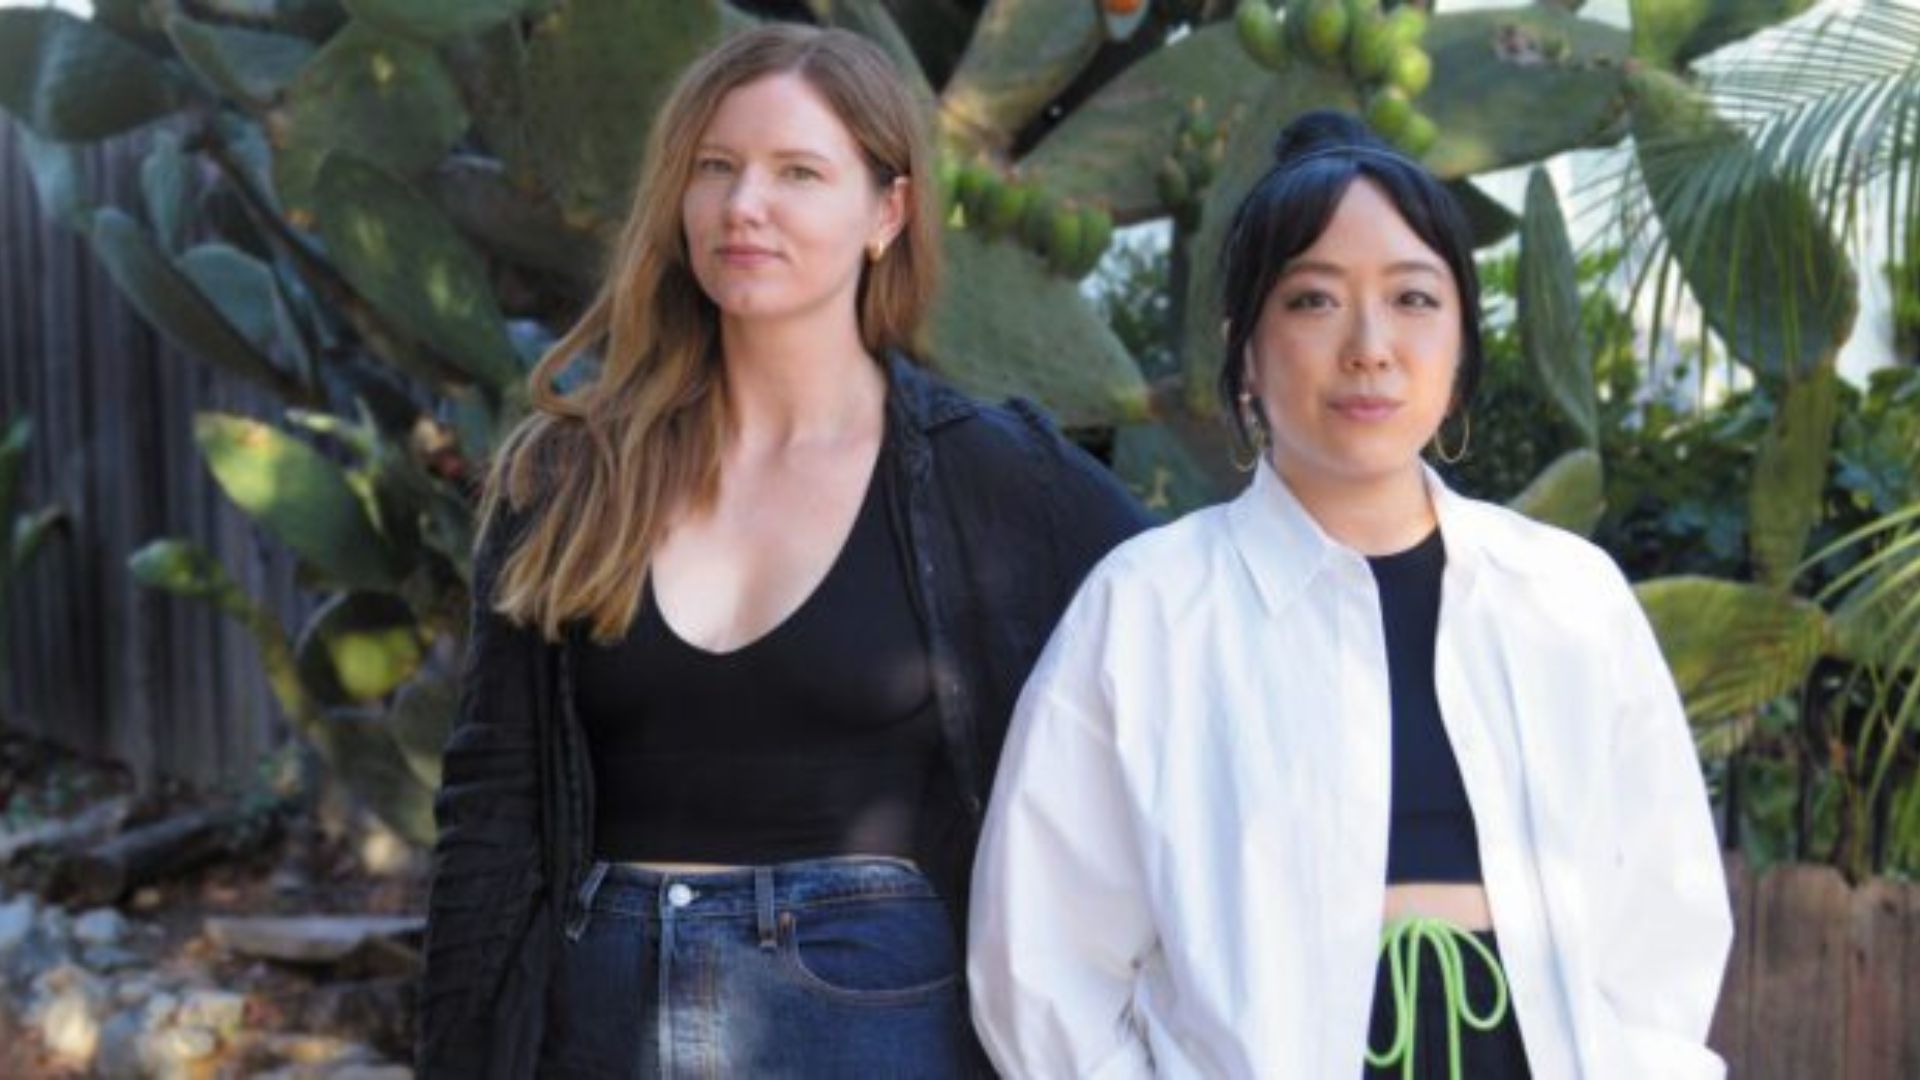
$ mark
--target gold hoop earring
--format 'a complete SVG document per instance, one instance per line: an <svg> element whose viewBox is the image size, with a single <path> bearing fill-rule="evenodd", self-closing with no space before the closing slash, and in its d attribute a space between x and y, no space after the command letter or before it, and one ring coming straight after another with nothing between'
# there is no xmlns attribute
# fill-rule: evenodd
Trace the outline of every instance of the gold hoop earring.
<svg viewBox="0 0 1920 1080"><path fill-rule="evenodd" d="M1251 454L1244 461L1229 451L1230 464L1237 472L1251 473L1265 453L1268 437L1257 410L1253 408L1253 398L1250 392L1242 390L1237 397L1242 431L1248 433L1247 440Z"/></svg>
<svg viewBox="0 0 1920 1080"><path fill-rule="evenodd" d="M877 263L884 254L886 249L884 244L875 241L867 246L866 252L869 263Z"/></svg>
<svg viewBox="0 0 1920 1080"><path fill-rule="evenodd" d="M1471 437L1471 417L1469 412L1461 412L1462 437L1457 451L1449 453L1442 442L1441 433L1444 428L1444 420L1433 436L1431 443L1435 457L1444 464L1451 465L1456 464L1466 457L1469 449Z"/></svg>

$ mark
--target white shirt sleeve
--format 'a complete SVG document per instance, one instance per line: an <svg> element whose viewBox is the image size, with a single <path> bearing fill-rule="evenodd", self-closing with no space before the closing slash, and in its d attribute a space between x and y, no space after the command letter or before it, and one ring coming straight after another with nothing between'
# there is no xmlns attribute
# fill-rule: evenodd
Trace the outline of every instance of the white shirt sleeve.
<svg viewBox="0 0 1920 1080"><path fill-rule="evenodd" d="M1725 1064L1705 1046L1734 932L1725 873L1698 758L1683 708L1650 626L1636 603L1623 618L1623 695L1611 768L1616 829L1602 880L1609 891L1595 951L1601 993L1621 1025L1622 1047L1637 1076L1668 1078L1717 1078L1725 1075Z"/></svg>
<svg viewBox="0 0 1920 1080"><path fill-rule="evenodd" d="M1098 663L1087 622L1098 621L1083 594L1080 612L1070 612L1036 668L1013 714L978 852L972 882L968 972L974 1022L989 1056L1003 1075L1014 1078L1149 1077L1155 1073L1133 1009L1138 966L1156 942L1137 845L1135 808L1123 778L1109 711L1098 705ZM1088 637L1074 641L1076 626Z"/></svg>

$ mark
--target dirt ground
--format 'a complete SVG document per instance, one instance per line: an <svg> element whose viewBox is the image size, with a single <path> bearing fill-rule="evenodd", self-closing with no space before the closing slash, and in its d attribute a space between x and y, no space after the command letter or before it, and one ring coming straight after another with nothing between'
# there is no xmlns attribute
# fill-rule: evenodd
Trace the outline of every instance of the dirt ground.
<svg viewBox="0 0 1920 1080"><path fill-rule="evenodd" d="M405 945L327 965L296 966L230 955L208 938L204 927L211 916L310 915L411 915L425 911L425 858L334 798L287 804L244 792L195 792L174 785L139 793L127 772L112 763L89 761L42 742L0 729L0 837L76 816L108 800L125 799L129 809L123 829L210 807L247 807L236 844L247 850L132 889L113 905L128 921L110 977L113 987L146 976L166 986L188 982L245 996L246 1044L237 1041L204 1076L254 1075L263 1038L282 1044L276 1033L322 1034L372 1047L389 1061L404 1061L411 1036L411 984L417 959ZM83 1076L92 1072L56 1063L33 1024L25 1022L27 991L17 970L0 1006L0 1078ZM42 907L64 904L56 852L30 851L0 868L0 903L31 893Z"/></svg>

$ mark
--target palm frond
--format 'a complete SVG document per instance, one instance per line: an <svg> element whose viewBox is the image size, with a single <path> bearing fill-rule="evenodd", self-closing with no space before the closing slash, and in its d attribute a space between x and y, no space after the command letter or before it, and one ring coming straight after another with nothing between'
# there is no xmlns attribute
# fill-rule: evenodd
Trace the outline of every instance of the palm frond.
<svg viewBox="0 0 1920 1080"><path fill-rule="evenodd" d="M1794 346L1816 340L1822 322L1850 330L1851 299L1836 295L1845 281L1819 281L1831 268L1821 250L1834 246L1858 266L1875 229L1886 229L1896 265L1912 265L1920 254L1920 231L1908 225L1920 202L1920 4L1915 0L1869 0L1853 6L1828 5L1699 63L1698 114L1639 133L1634 150L1589 184L1580 202L1609 207L1614 219L1595 242L1623 248L1636 267L1629 306L1656 311L1655 334L1665 332L1664 317L1690 292L1713 317L1714 327L1736 352L1754 347L1756 327L1738 325L1763 316L1776 322L1774 338ZM1773 292L1792 282L1802 286L1752 301L1753 290ZM1743 309L1729 335L1726 314ZM1757 221L1740 208L1761 207Z"/></svg>

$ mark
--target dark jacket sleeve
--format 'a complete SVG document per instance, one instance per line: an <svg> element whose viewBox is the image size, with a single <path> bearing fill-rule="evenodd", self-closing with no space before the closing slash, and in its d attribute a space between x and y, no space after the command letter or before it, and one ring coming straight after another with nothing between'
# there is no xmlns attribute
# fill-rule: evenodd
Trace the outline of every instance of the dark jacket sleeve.
<svg viewBox="0 0 1920 1080"><path fill-rule="evenodd" d="M525 970L546 951L519 947L549 919L543 899L540 703L548 685L550 651L534 629L519 627L490 610L488 602L510 539L517 536L523 520L501 513L482 539L474 561L472 617L455 724L444 752L442 785L435 802L438 833L434 848L416 1060L420 1077L530 1076L537 1051L544 972Z"/></svg>
<svg viewBox="0 0 1920 1080"><path fill-rule="evenodd" d="M1066 439L1041 408L1023 399L1013 399L1008 405L1027 425L1049 466L1043 471L1043 504L1047 515L1049 544L1059 589L1054 617L1062 613L1090 569L1116 546L1157 522L1109 469L1084 450Z"/></svg>

